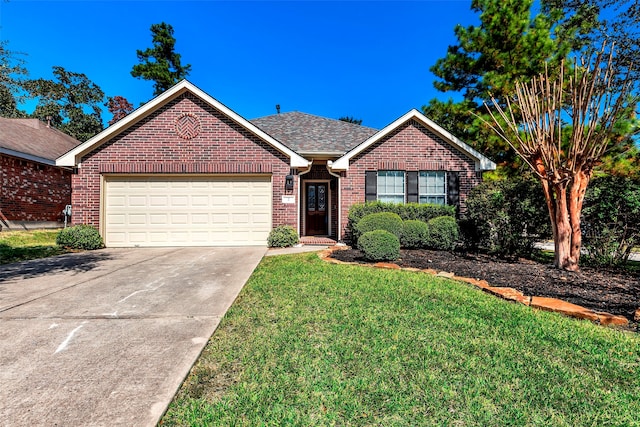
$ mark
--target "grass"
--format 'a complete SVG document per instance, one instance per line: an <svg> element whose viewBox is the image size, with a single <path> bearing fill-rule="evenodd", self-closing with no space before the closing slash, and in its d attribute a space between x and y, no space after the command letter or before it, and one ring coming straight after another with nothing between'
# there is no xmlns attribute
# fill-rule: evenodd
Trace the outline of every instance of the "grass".
<svg viewBox="0 0 640 427"><path fill-rule="evenodd" d="M8 231L0 233L0 265L28 260L48 257L68 252L64 249L56 246L56 236L60 230L36 230L34 231Z"/></svg>
<svg viewBox="0 0 640 427"><path fill-rule="evenodd" d="M465 284L419 273L327 264L319 260L315 253L265 258L219 326L160 423L169 426L261 426L284 425L408 426L427 425L458 426L523 426L532 425L567 426L640 426L640 336L632 333L606 328L499 300Z"/></svg>

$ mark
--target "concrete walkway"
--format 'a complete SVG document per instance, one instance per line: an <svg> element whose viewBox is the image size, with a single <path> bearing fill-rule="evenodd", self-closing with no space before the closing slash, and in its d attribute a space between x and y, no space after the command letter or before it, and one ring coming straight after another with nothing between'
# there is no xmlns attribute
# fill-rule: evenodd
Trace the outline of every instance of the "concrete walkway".
<svg viewBox="0 0 640 427"><path fill-rule="evenodd" d="M155 249L107 249L2 266L0 276L0 426L151 426L156 424L225 313L264 254L267 248L159 248Z"/></svg>

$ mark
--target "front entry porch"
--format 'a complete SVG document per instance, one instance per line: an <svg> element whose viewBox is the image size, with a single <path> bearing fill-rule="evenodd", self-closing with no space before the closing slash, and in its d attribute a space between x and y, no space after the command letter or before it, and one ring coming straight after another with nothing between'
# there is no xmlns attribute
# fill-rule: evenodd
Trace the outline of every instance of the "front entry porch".
<svg viewBox="0 0 640 427"><path fill-rule="evenodd" d="M335 239L337 235L338 221L337 217L338 209L338 179L327 171L325 163L320 165L313 165L310 171L300 177L301 200L300 209L300 232L301 240L306 238L307 244L335 244Z"/></svg>
<svg viewBox="0 0 640 427"><path fill-rule="evenodd" d="M300 244L307 246L333 246L337 244L337 241L328 237L308 236L302 236L300 239Z"/></svg>

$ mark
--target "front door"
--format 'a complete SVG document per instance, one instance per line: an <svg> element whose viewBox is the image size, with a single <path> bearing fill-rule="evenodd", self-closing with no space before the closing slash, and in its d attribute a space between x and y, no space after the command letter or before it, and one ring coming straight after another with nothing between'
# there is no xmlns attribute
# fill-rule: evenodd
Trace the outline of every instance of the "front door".
<svg viewBox="0 0 640 427"><path fill-rule="evenodd" d="M328 187L326 183L306 183L306 235L310 236L317 235L328 235Z"/></svg>

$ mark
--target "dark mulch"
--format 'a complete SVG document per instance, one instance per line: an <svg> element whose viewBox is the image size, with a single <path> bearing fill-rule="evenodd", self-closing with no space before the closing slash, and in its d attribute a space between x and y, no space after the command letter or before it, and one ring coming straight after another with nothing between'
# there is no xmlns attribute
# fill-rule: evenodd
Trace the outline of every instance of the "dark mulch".
<svg viewBox="0 0 640 427"><path fill-rule="evenodd" d="M400 260L395 262L401 266L452 272L459 276L485 280L493 286L502 286L514 288L521 291L526 295L558 298L594 310L624 316L633 322L635 310L640 307L640 272L633 273L621 270L581 267L581 271L576 273L562 271L554 268L549 264L544 264L529 260L508 261L482 254L467 254L425 250L402 250ZM332 252L332 257L343 261L365 263L361 251L350 249Z"/></svg>

